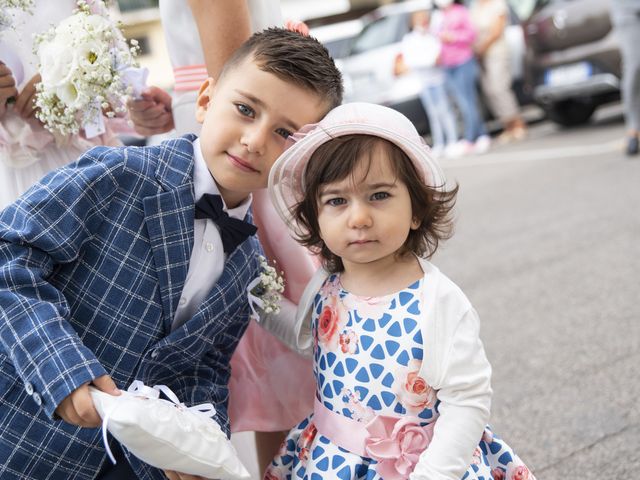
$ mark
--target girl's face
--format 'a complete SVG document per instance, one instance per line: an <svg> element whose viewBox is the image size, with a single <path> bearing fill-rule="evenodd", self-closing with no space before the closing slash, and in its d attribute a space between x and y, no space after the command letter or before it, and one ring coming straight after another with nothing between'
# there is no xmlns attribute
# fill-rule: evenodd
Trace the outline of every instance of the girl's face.
<svg viewBox="0 0 640 480"><path fill-rule="evenodd" d="M397 178L386 152L381 146L377 146L367 157L361 159L352 175L342 180L323 185L319 190L318 222L321 236L328 249L343 260L345 272L354 267L371 266L379 267L395 262L395 255L404 244L411 230L419 227L419 223L413 219L410 195L405 184Z"/></svg>

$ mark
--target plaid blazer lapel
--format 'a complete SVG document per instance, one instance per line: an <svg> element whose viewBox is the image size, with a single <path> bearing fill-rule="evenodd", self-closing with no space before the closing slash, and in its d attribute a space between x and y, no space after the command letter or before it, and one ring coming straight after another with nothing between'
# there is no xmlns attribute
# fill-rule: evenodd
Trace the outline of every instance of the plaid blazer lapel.
<svg viewBox="0 0 640 480"><path fill-rule="evenodd" d="M194 228L193 163L193 141L196 137L191 134L168 143L161 153L162 160L155 175L165 191L144 199L145 220L157 273L164 314L163 322L165 329L169 331L186 278L193 246Z"/></svg>

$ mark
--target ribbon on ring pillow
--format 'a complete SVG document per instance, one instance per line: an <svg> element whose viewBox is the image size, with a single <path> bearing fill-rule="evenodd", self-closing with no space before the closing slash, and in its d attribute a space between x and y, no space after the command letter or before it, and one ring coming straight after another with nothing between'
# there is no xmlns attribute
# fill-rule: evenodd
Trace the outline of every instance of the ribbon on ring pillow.
<svg viewBox="0 0 640 480"><path fill-rule="evenodd" d="M162 392L177 408L210 417L215 416L216 411L212 403L206 403L188 407L182 403L171 389L165 385L156 385L153 387L146 386L142 381L136 380L128 387L127 392L137 397L152 399L159 399ZM112 415L118 407L118 401L116 401L112 407L103 418L102 425L102 436L106 452L113 464L115 465L116 461L109 446L107 438L108 423ZM121 396L118 399L125 398Z"/></svg>

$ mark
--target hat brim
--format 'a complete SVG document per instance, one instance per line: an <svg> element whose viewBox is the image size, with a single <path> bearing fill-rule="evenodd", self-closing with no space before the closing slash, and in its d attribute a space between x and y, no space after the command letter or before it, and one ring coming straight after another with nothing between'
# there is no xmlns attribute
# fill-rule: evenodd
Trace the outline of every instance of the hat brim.
<svg viewBox="0 0 640 480"><path fill-rule="evenodd" d="M421 137L417 137L420 141L404 136L395 131L376 125L365 123L350 122L326 126L318 125L303 137L291 145L275 162L270 172L268 184L270 198L277 212L290 229L297 235L303 233L292 215L293 208L302 200L304 194L303 175L309 160L315 151L323 144L333 139L344 136L357 134L375 136L388 140L402 149L412 162L424 183L434 188L443 188L445 183L445 177L440 167L431 155L429 147L423 142Z"/></svg>

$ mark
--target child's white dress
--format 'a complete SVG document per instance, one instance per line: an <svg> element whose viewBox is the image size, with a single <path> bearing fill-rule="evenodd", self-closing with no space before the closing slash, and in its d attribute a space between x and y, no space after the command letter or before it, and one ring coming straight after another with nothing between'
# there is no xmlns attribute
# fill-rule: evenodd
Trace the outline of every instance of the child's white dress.
<svg viewBox="0 0 640 480"><path fill-rule="evenodd" d="M424 278L396 293L376 298L362 298L342 289L337 275L331 275L315 297L312 324L314 343L314 371L317 383L316 397L326 409L347 419L347 437L356 433L361 426L380 416L412 418L429 433L439 416L436 392L418 375L423 357L423 341L420 323L424 320L419 292ZM377 459L352 453L337 445L317 431L313 413L290 431L278 455L265 474L265 479L356 479L407 478L413 467L404 470L404 475L392 464L402 455L415 461L423 449L412 451L405 438L399 438L398 445L403 454L394 454L394 460ZM511 449L487 428L474 453L472 462L462 479L533 480L533 475Z"/></svg>

